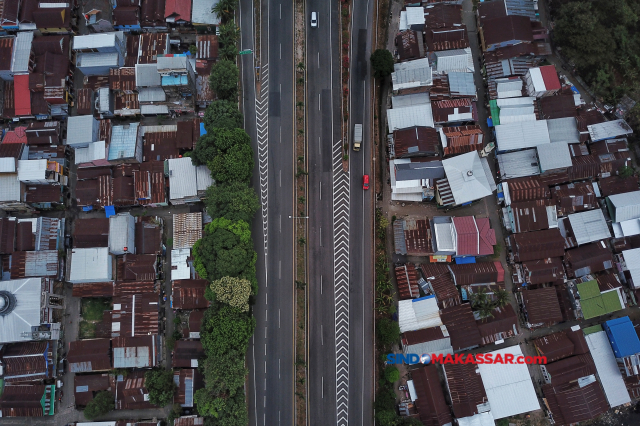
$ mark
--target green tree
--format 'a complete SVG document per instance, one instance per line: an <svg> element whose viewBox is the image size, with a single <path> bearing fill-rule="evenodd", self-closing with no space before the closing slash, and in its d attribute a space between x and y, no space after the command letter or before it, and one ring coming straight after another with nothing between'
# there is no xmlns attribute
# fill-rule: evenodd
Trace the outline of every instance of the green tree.
<svg viewBox="0 0 640 426"><path fill-rule="evenodd" d="M399 420L399 416L397 414L394 410L377 411L375 415L376 421L376 425L381 426L396 426Z"/></svg>
<svg viewBox="0 0 640 426"><path fill-rule="evenodd" d="M240 36L240 28L233 22L229 22L219 26L219 39L222 44L232 44L236 46Z"/></svg>
<svg viewBox="0 0 640 426"><path fill-rule="evenodd" d="M627 166L623 166L618 170L618 174L621 178L625 178L633 176L634 172L634 169L631 167Z"/></svg>
<svg viewBox="0 0 640 426"><path fill-rule="evenodd" d="M195 45L190 45L189 47L189 51L191 55L195 56L197 54L198 50L197 46Z"/></svg>
<svg viewBox="0 0 640 426"><path fill-rule="evenodd" d="M237 391L243 388L248 371L245 367L244 362L244 354L236 350L231 350L224 358L216 359L209 357L204 360L203 372L206 383L206 387L209 392L214 395L221 395L226 394L234 396Z"/></svg>
<svg viewBox="0 0 640 426"><path fill-rule="evenodd" d="M236 308L243 312L249 312L249 298L251 294L251 283L245 279L226 276L212 282L211 287L216 296L216 300Z"/></svg>
<svg viewBox="0 0 640 426"><path fill-rule="evenodd" d="M494 296L496 297L496 306L499 307L503 307L509 304L510 303L510 299L509 294L506 290L502 289L499 289L494 292Z"/></svg>
<svg viewBox="0 0 640 426"><path fill-rule="evenodd" d="M226 43L228 44L226 44L219 48L219 53L222 59L225 60L230 61L234 61L239 52L236 44Z"/></svg>
<svg viewBox="0 0 640 426"><path fill-rule="evenodd" d="M388 366L384 371L385 378L388 382L393 383L394 383L400 379L400 373L396 366Z"/></svg>
<svg viewBox="0 0 640 426"><path fill-rule="evenodd" d="M384 49L378 49L371 55L370 59L374 73L375 78L382 78L386 77L391 74L394 70L394 60L392 54L388 50Z"/></svg>
<svg viewBox="0 0 640 426"><path fill-rule="evenodd" d="M237 101L238 91L239 71L235 63L229 60L220 60L214 64L211 70L209 82L211 88L215 93L219 99L224 99L232 101Z"/></svg>
<svg viewBox="0 0 640 426"><path fill-rule="evenodd" d="M253 169L253 151L250 144L250 138L246 132L242 129L236 129L214 128L212 131L200 137L192 156L192 161L197 165L205 163L210 170L212 177L217 183L223 183L233 181L240 181L248 183L252 175Z"/></svg>
<svg viewBox="0 0 640 426"><path fill-rule="evenodd" d="M115 409L115 399L114 395L107 391L102 391L97 394L87 405L84 410L84 415L87 420L93 420Z"/></svg>
<svg viewBox="0 0 640 426"><path fill-rule="evenodd" d="M239 392L233 397L226 398L213 396L204 389L199 389L195 395L195 400L198 407L199 414L205 416L205 426L245 426L249 423L244 392Z"/></svg>
<svg viewBox="0 0 640 426"><path fill-rule="evenodd" d="M209 105L205 110L204 121L205 129L209 132L216 128L234 129L243 127L243 114L239 111L237 103L225 100L216 100Z"/></svg>
<svg viewBox="0 0 640 426"><path fill-rule="evenodd" d="M217 218L205 226L205 231L202 238L193 246L194 260L194 265L200 276L211 281L227 276L245 278L252 283L253 294L257 294L257 284L255 268L257 257L253 247L249 225L242 221L231 221L225 218Z"/></svg>
<svg viewBox="0 0 640 426"><path fill-rule="evenodd" d="M214 13L220 18L222 22L227 22L233 19L233 16L239 0L219 0L217 4L213 6L212 11Z"/></svg>
<svg viewBox="0 0 640 426"><path fill-rule="evenodd" d="M378 321L376 325L379 342L383 347L390 347L400 339L400 331L399 326L397 322L387 318L383 318Z"/></svg>
<svg viewBox="0 0 640 426"><path fill-rule="evenodd" d="M231 182L224 184L217 184L209 186L206 193L205 204L208 214L213 218L224 217L232 221L241 220L250 223L256 212L260 207L260 202L254 190L245 183L241 182Z"/></svg>
<svg viewBox="0 0 640 426"><path fill-rule="evenodd" d="M151 370L145 373L145 386L149 393L149 401L153 404L162 407L167 405L172 402L176 386L173 380L173 372L170 370L161 370Z"/></svg>
<svg viewBox="0 0 640 426"><path fill-rule="evenodd" d="M252 335L255 327L255 318L248 314L228 305L219 304L217 310L209 309L205 312L201 327L201 341L207 358L214 358L215 362L227 356L226 354L235 351L240 354L244 354L247 348L248 342Z"/></svg>

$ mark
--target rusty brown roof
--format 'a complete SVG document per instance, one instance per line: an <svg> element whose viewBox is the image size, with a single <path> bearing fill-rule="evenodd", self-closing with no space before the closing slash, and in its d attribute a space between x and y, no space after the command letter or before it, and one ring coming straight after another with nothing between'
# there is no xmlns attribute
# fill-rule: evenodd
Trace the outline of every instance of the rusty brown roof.
<svg viewBox="0 0 640 426"><path fill-rule="evenodd" d="M39 185L30 185L26 185L25 200L28 203L61 203L62 193L62 186L60 185L47 184Z"/></svg>
<svg viewBox="0 0 640 426"><path fill-rule="evenodd" d="M617 194L636 191L640 188L638 184L638 178L634 176L623 178L616 176L612 176L610 177L602 178L597 183L602 197L606 197Z"/></svg>
<svg viewBox="0 0 640 426"><path fill-rule="evenodd" d="M549 257L560 257L564 255L564 250L565 242L558 228L510 235L509 238L511 248L513 252L513 257L516 262L521 262L542 259Z"/></svg>
<svg viewBox="0 0 640 426"><path fill-rule="evenodd" d="M529 43L533 41L533 36L530 19L524 16L520 16L510 15L486 20L482 28L482 32L485 46L499 45L502 43L514 40Z"/></svg>
<svg viewBox="0 0 640 426"><path fill-rule="evenodd" d="M13 383L37 381L45 379L51 378L53 374L53 358L52 351L57 350L51 341L40 341L38 342L25 342L15 343L8 346L2 355L2 359L4 379L5 383Z"/></svg>
<svg viewBox="0 0 640 426"><path fill-rule="evenodd" d="M204 424L204 419L203 417L191 416L183 416L185 417L181 417L174 420L174 426L199 426Z"/></svg>
<svg viewBox="0 0 640 426"><path fill-rule="evenodd" d="M102 371L111 369L111 343L109 339L93 339L89 340L79 340L70 342L69 353L68 351L67 359L69 366L69 371L75 373L95 371Z"/></svg>
<svg viewBox="0 0 640 426"><path fill-rule="evenodd" d="M139 40L138 64L146 64L157 63L157 55L168 53L167 48L169 33L145 33L140 35ZM159 6L160 2L150 1L145 3L142 10L143 18L143 22L148 21L150 15L146 15L146 7L147 3L152 8L154 3ZM164 21L164 2L161 3L162 10L160 19Z"/></svg>
<svg viewBox="0 0 640 426"><path fill-rule="evenodd" d="M554 204L551 200L543 199L541 200L516 202L512 202L510 206L511 212L513 216L514 223L512 223L512 232L518 233L541 230L550 228L547 211L547 205L553 209Z"/></svg>
<svg viewBox="0 0 640 426"><path fill-rule="evenodd" d="M397 33L395 40L395 44L397 48L399 60L402 61L417 59L420 57L420 53L418 43L418 32L411 30L407 30Z"/></svg>
<svg viewBox="0 0 640 426"><path fill-rule="evenodd" d="M126 38L126 53L124 65L126 67L134 67L138 62L138 52L140 39L140 35L130 34Z"/></svg>
<svg viewBox="0 0 640 426"><path fill-rule="evenodd" d="M420 126L393 131L393 137L395 154L397 158L404 158L420 156L439 156L439 151L440 142L437 131L433 128Z"/></svg>
<svg viewBox="0 0 640 426"><path fill-rule="evenodd" d="M405 218L402 222L404 236L407 253L407 255L429 255L433 253L431 241L431 231L429 221L425 219Z"/></svg>
<svg viewBox="0 0 640 426"><path fill-rule="evenodd" d="M495 262L479 262L472 264L451 264L450 267L453 274L456 285L460 286L478 284L499 283L504 281L504 272L499 270Z"/></svg>
<svg viewBox="0 0 640 426"><path fill-rule="evenodd" d="M551 378L551 384L555 385L577 380L582 377L588 376L596 373L595 365L589 353L571 356L551 363L546 363L546 369Z"/></svg>
<svg viewBox="0 0 640 426"><path fill-rule="evenodd" d="M444 372L450 395L450 399L452 404L452 409L455 417L460 418L468 417L478 413L478 406L488 402L485 389L481 378L476 366L472 364L447 364L443 366Z"/></svg>
<svg viewBox="0 0 640 426"><path fill-rule="evenodd" d="M143 147L143 161L163 161L167 159L176 158L180 157L180 149L176 147L177 131L165 131L163 132L159 132L145 133Z"/></svg>
<svg viewBox="0 0 640 426"><path fill-rule="evenodd" d="M173 215L173 248L177 249L182 248L192 248L196 241L202 238L203 227L202 222L202 212L196 212L194 213L181 213Z"/></svg>
<svg viewBox="0 0 640 426"><path fill-rule="evenodd" d="M419 277L414 265L410 263L398 266L395 269L395 274L398 291L398 296L400 300L415 298L419 297L420 294L418 284Z"/></svg>
<svg viewBox="0 0 640 426"><path fill-rule="evenodd" d="M204 350L200 341L198 340L179 340L175 342L175 347L172 354L172 368L179 368L198 367L198 360L204 358Z"/></svg>
<svg viewBox="0 0 640 426"><path fill-rule="evenodd" d="M565 251L564 260L567 276L571 278L606 270L613 268L613 256L607 244L603 241L598 241Z"/></svg>
<svg viewBox="0 0 640 426"><path fill-rule="evenodd" d="M164 173L164 162L160 161L148 161L141 164L139 170L134 170L135 199L138 204L143 205L162 203L167 203L165 190L166 180Z"/></svg>
<svg viewBox="0 0 640 426"><path fill-rule="evenodd" d="M444 308L461 304L462 302L459 291L457 289L450 271L447 265L436 263L423 263L420 266L424 279L428 281L435 292L439 307Z"/></svg>
<svg viewBox="0 0 640 426"><path fill-rule="evenodd" d="M582 386L575 382L570 383L563 383L558 385L550 384L542 386L542 391L553 416L555 424L559 426L575 424L592 419L608 411L609 405L599 383L595 382Z"/></svg>
<svg viewBox="0 0 640 426"><path fill-rule="evenodd" d="M31 277L56 277L58 273L58 269L59 263L57 250L43 250L39 251L16 251L11 256L11 279Z"/></svg>
<svg viewBox="0 0 640 426"><path fill-rule="evenodd" d="M0 218L0 254L10 254L14 252L15 244L16 232L16 228L17 222L15 219L11 220L8 218Z"/></svg>
<svg viewBox="0 0 640 426"><path fill-rule="evenodd" d="M447 145L444 149L444 156L449 155L460 154L469 152L482 150L483 146L484 135L480 126L476 125L471 125L469 126L443 127L442 130L447 139Z"/></svg>
<svg viewBox="0 0 640 426"><path fill-rule="evenodd" d="M459 305L445 308L440 311L442 323L446 326L450 336L453 349L455 351L476 347L482 343L481 336L469 303Z"/></svg>
<svg viewBox="0 0 640 426"><path fill-rule="evenodd" d="M174 382L177 386L174 396L174 403L178 403L183 407L193 407L194 397L196 391L204 387L204 378L198 369L192 368L183 368L185 369L174 370ZM189 397L187 401L187 393Z"/></svg>
<svg viewBox="0 0 640 426"><path fill-rule="evenodd" d="M154 222L154 219L150 217L143 217L136 221L135 228L135 236L136 252L139 254L159 254L161 250L162 238L162 229L160 224Z"/></svg>
<svg viewBox="0 0 640 426"><path fill-rule="evenodd" d="M157 255L153 254L130 254L129 253L117 257L117 265L116 270L118 281L154 281L156 277L156 271Z"/></svg>
<svg viewBox="0 0 640 426"><path fill-rule="evenodd" d="M600 290L602 292L616 288L621 287L622 285L619 279L618 275L610 271L605 271L605 273L598 275L596 279Z"/></svg>
<svg viewBox="0 0 640 426"><path fill-rule="evenodd" d="M28 251L35 250L35 235L32 229L32 223L29 221L26 221L17 223L16 242L16 251Z"/></svg>
<svg viewBox="0 0 640 426"><path fill-rule="evenodd" d="M512 337L519 333L518 318L511 304L507 304L506 306L499 308L495 308L492 312L493 316L481 319L476 322L482 339L482 345L487 345L496 341Z"/></svg>
<svg viewBox="0 0 640 426"><path fill-rule="evenodd" d="M97 167L79 168L77 171L77 180L79 181L81 180L96 179L100 176L111 176L112 174L111 166L106 166L102 167Z"/></svg>
<svg viewBox="0 0 640 426"><path fill-rule="evenodd" d="M94 109L94 91L89 88L83 88L76 91L76 102L77 114L82 115L93 115Z"/></svg>
<svg viewBox="0 0 640 426"><path fill-rule="evenodd" d="M547 258L524 262L522 264L522 269L524 276L524 281L530 284L540 284L554 282L562 280L566 277L562 260L562 258L557 257L553 258Z"/></svg>
<svg viewBox="0 0 640 426"><path fill-rule="evenodd" d="M196 37L196 44L197 50L196 55L196 59L205 59L216 60L218 57L218 49L219 45L218 40L218 36L211 34L206 34L200 35L199 33Z"/></svg>
<svg viewBox="0 0 640 426"><path fill-rule="evenodd" d="M402 338L402 342L403 346L406 346L423 343L431 341L438 340L445 338L445 336L441 327L433 327L414 331L410 331L403 333Z"/></svg>
<svg viewBox="0 0 640 426"><path fill-rule="evenodd" d="M547 326L563 321L563 319L555 287L547 287L533 290L524 289L522 293L523 297L523 301L526 311L526 316L530 324L543 324Z"/></svg>
<svg viewBox="0 0 640 426"><path fill-rule="evenodd" d="M139 293L137 294L122 294L113 298L114 309L110 311L105 312L103 322L118 325L110 327L112 331L111 337L123 336L127 337L157 335L159 332L159 295L156 293Z"/></svg>
<svg viewBox="0 0 640 426"><path fill-rule="evenodd" d="M54 404L54 395L50 394L51 387L43 385L31 385L24 384L20 385L10 385L4 386L3 393L0 397L0 409L3 417L39 417L44 415L43 410L43 402L50 404Z"/></svg>
<svg viewBox="0 0 640 426"><path fill-rule="evenodd" d="M575 331L568 329L567 330L558 332L538 338L533 341L539 355L546 356L548 364L561 359L576 355L587 354L589 350L583 331L579 329Z"/></svg>
<svg viewBox="0 0 640 426"><path fill-rule="evenodd" d="M93 400L94 392L105 391L110 391L115 397L115 381L113 377L108 374L101 374L79 375L75 374L74 377L74 394L75 404L78 406L86 406L89 402Z"/></svg>
<svg viewBox="0 0 640 426"><path fill-rule="evenodd" d="M195 309L190 312L189 317L188 327L183 327L184 334L185 338L189 338L189 332L199 333L201 328L201 324L204 316L205 310L203 309Z"/></svg>
<svg viewBox="0 0 640 426"><path fill-rule="evenodd" d="M462 27L449 28L429 29L425 30L424 36L429 52L459 49L463 49L469 47L469 42L466 27L462 26Z"/></svg>
<svg viewBox="0 0 640 426"><path fill-rule="evenodd" d="M130 371L122 380L116 382L116 409L120 410L123 409L130 410L156 408L157 407L148 401L148 391L145 387L145 371Z"/></svg>
<svg viewBox="0 0 640 426"><path fill-rule="evenodd" d="M598 201L593 186L590 182L578 182L555 186L551 188L552 198L557 206L557 212L559 216L564 216L572 213L599 208Z"/></svg>
<svg viewBox="0 0 640 426"><path fill-rule="evenodd" d="M178 280L172 281L172 294L171 298L172 302L172 307L178 309L203 309L209 307L209 302L205 297L205 290L209 284L206 280L200 280Z"/></svg>
<svg viewBox="0 0 640 426"><path fill-rule="evenodd" d="M540 113L540 119L550 119L574 117L578 114L573 95L565 95L547 96L538 100L538 104Z"/></svg>
<svg viewBox="0 0 640 426"><path fill-rule="evenodd" d="M110 281L110 282L74 284L72 293L73 297L111 297L125 295L141 294L157 292L157 291L154 281Z"/></svg>
<svg viewBox="0 0 640 426"><path fill-rule="evenodd" d="M417 396L415 403L419 414L420 421L426 426L441 426L452 423L452 419L449 407L446 402L437 367L432 364L428 364L411 372L414 385Z"/></svg>
<svg viewBox="0 0 640 426"><path fill-rule="evenodd" d="M108 247L109 223L109 219L105 218L89 218L85 219L78 219L74 221L74 230L73 237L74 248Z"/></svg>

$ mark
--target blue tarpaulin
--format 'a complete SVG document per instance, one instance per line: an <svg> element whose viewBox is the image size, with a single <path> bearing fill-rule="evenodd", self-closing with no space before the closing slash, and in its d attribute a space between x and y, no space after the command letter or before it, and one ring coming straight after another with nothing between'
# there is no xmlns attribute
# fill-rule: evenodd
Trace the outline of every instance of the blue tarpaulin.
<svg viewBox="0 0 640 426"><path fill-rule="evenodd" d="M575 86L571 86L571 90L577 94L581 94L580 93L576 87Z"/></svg>
<svg viewBox="0 0 640 426"><path fill-rule="evenodd" d="M111 217L109 216L113 216L116 214L115 210L115 206L105 206L105 213L107 218Z"/></svg>
<svg viewBox="0 0 640 426"><path fill-rule="evenodd" d="M476 261L475 257L471 256L469 257L461 257L455 258L455 263L458 264L471 264L476 263Z"/></svg>
<svg viewBox="0 0 640 426"><path fill-rule="evenodd" d="M91 206L85 206L81 209L84 211L89 211L93 210L93 207Z"/></svg>
<svg viewBox="0 0 640 426"><path fill-rule="evenodd" d="M491 117L490 117L488 118L487 119L487 126L489 127L493 127L493 122Z"/></svg>
<svg viewBox="0 0 640 426"><path fill-rule="evenodd" d="M204 123L200 123L200 136L202 136L206 134L207 134L207 132L205 128Z"/></svg>

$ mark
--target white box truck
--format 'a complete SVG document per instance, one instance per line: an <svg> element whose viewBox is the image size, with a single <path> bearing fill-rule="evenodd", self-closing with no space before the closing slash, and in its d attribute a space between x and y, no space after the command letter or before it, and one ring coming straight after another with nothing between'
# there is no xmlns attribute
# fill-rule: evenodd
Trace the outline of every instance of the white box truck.
<svg viewBox="0 0 640 426"><path fill-rule="evenodd" d="M354 138L353 147L354 151L358 151L360 150L363 136L362 129L362 124L355 124L354 129Z"/></svg>

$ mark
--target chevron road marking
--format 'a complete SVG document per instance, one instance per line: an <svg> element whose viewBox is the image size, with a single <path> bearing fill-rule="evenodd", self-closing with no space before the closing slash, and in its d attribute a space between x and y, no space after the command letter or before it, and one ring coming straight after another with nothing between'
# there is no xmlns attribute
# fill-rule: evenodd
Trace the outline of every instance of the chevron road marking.
<svg viewBox="0 0 640 426"><path fill-rule="evenodd" d="M256 120L257 136L260 185L260 194L263 237L265 256L267 255L268 243L268 145L268 81L268 64L264 64L261 69L261 90L258 97L255 101L256 107Z"/></svg>

